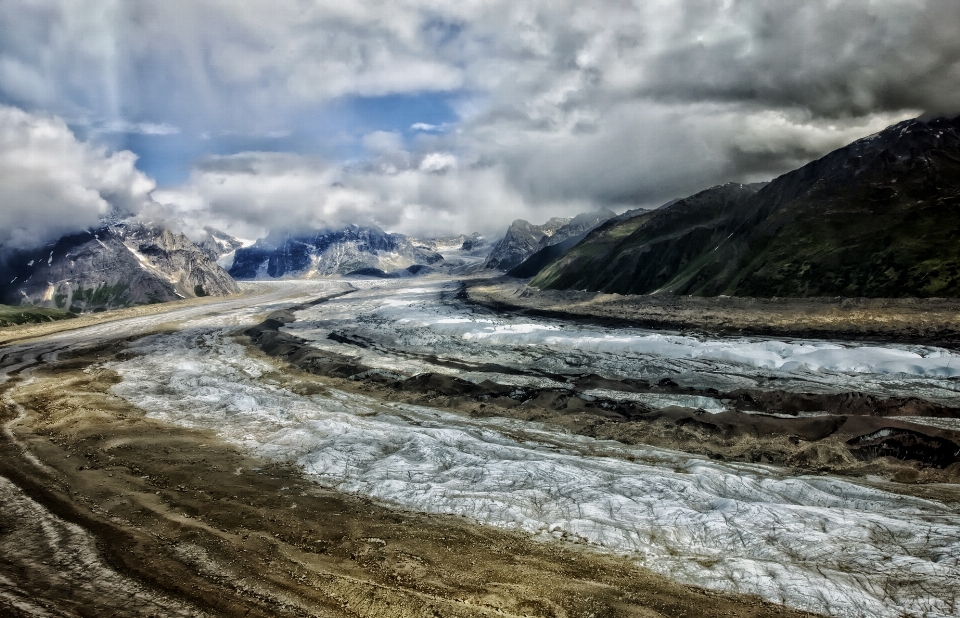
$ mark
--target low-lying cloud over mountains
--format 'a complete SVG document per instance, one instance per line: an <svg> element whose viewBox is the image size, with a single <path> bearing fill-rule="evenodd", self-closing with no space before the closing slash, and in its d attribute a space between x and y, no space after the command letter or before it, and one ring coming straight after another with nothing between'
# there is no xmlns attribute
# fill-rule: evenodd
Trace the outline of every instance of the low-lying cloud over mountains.
<svg viewBox="0 0 960 618"><path fill-rule="evenodd" d="M209 223L249 238L272 228L364 223L419 236L465 231L496 232L516 217L538 221L607 206L655 205L721 182L767 179L895 122L925 112L960 113L960 13L952 3L929 0L778 1L692 0L635 3L515 2L400 3L257 0L227 6L208 0L188 3L12 0L0 6L0 127L5 175L25 180L4 180L1 228L18 238L47 236L65 227L82 227L109 207L147 211L151 217L180 221L186 229ZM52 132L48 141L15 137L40 130ZM151 194L153 177L163 186Z"/></svg>
<svg viewBox="0 0 960 618"><path fill-rule="evenodd" d="M101 218L114 214L127 215L140 212L151 199L149 195L156 183L135 167L136 156L128 151L108 153L104 147L79 141L60 118L26 113L16 108L0 106L0 246L20 248L51 240L66 233L98 225Z"/></svg>

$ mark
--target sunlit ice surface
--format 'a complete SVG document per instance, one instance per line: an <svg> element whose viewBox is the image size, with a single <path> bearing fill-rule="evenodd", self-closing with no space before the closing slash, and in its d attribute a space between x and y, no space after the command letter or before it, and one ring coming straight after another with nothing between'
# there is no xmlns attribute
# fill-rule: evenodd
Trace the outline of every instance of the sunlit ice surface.
<svg viewBox="0 0 960 618"><path fill-rule="evenodd" d="M124 379L113 391L167 423L216 430L226 439L270 458L296 462L320 483L408 508L468 516L482 523L593 544L596 548L629 554L649 568L690 583L723 590L752 593L802 609L850 616L955 615L960 587L960 518L954 508L825 476L792 476L784 471L757 465L721 463L675 451L623 445L565 434L547 426L503 419L475 419L422 407L386 402L335 390L305 397L285 389L272 364L247 355L241 342L209 318L183 331L144 338L135 344L133 358L111 365ZM416 286L376 286L301 312L302 334L327 330L351 327L393 343L385 349L418 351L442 345L445 356L476 364L479 358L520 366L528 359L545 362L544 337L599 337L610 332L570 325L495 317L449 301L449 284L416 282ZM819 385L842 379L908 391L915 387L950 392L951 353L931 348L868 346L810 342L790 343L754 339L708 340L660 335L670 353L652 359L637 351L591 352L619 375L629 375L641 363L707 363L717 375L731 370L734 381L757 381L771 362L803 375L820 375ZM743 361L743 349L796 356L817 350L833 351L833 365L793 369L767 355L762 362ZM707 357L678 354L676 345L698 346L711 350L734 348ZM383 364L410 367L411 357L392 357L379 351ZM915 371L886 371L900 354ZM641 331L618 331L620 340L658 336ZM841 363L857 363L856 370L840 368ZM470 333L490 333L489 337L463 337ZM496 337L515 338L498 344Z"/></svg>
<svg viewBox="0 0 960 618"><path fill-rule="evenodd" d="M561 321L500 314L455 302L456 283L441 280L401 284L370 284L368 289L298 312L298 320L285 330L318 346L353 356L366 365L404 374L429 371L452 374L477 382L486 379L537 386L559 386L556 376L595 373L610 378L658 378L668 376L685 386L722 390L762 387L808 392L860 391L883 396L916 396L951 405L960 400L960 354L931 346L883 345L803 340L780 340L744 337L685 336L640 329L598 327ZM367 347L345 346L328 338L334 331L360 339ZM491 377L493 365L516 370ZM485 365L482 372L469 371ZM442 361L456 361L456 367Z"/></svg>

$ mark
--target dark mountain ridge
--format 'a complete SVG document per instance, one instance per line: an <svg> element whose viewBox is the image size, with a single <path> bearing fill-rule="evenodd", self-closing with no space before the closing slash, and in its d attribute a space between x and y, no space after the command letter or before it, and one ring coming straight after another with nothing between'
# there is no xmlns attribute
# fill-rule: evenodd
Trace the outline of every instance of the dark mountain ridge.
<svg viewBox="0 0 960 618"><path fill-rule="evenodd" d="M539 273L542 269L577 245L587 235L587 231L583 233L566 239L555 244L545 246L537 251L521 263L507 272L509 276L520 278L526 278L533 277Z"/></svg>
<svg viewBox="0 0 960 618"><path fill-rule="evenodd" d="M765 185L720 185L656 210L625 220L612 220L594 230L575 247L541 271L531 284L539 287L639 294L662 292L701 295L779 296L960 297L960 118L906 121L832 152Z"/></svg>

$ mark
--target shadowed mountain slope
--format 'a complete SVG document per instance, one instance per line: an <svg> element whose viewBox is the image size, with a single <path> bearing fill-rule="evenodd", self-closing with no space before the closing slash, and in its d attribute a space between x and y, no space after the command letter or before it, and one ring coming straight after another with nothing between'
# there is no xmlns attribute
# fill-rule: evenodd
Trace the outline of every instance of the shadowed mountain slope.
<svg viewBox="0 0 960 618"><path fill-rule="evenodd" d="M656 210L622 221L613 220L593 231L581 243L541 271L532 283L535 287L640 294L660 291L693 295L903 297L960 296L960 118L905 121L835 151L761 187L729 184L715 187Z"/></svg>

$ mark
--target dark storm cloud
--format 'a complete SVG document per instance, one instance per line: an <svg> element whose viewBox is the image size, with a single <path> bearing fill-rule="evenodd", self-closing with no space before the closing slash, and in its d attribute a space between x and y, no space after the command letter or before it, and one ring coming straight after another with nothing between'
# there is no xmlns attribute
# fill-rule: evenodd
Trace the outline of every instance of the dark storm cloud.
<svg viewBox="0 0 960 618"><path fill-rule="evenodd" d="M960 110L960 23L960 6L951 1L838 2L823 0L792 2L768 0L732 3L729 8L718 10L716 2L688 2L681 29L686 34L672 47L653 57L648 65L649 76L638 92L665 99L743 101L774 106L804 107L817 114L841 117L908 109ZM728 28L717 23L718 16L732 25Z"/></svg>

